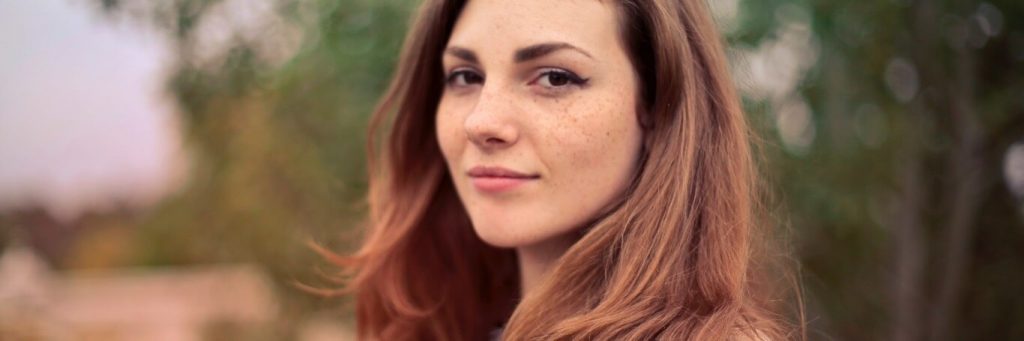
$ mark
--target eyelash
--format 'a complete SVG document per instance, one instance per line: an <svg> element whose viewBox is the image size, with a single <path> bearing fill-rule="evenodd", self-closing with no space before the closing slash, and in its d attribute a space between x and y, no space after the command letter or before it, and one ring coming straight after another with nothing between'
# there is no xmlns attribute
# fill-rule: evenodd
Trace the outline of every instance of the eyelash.
<svg viewBox="0 0 1024 341"><path fill-rule="evenodd" d="M459 68L452 71L445 79L445 83L450 87L464 87L470 84L465 82L467 82L466 77L474 77L479 78L479 82L483 82L484 78L474 71L470 69L463 68ZM456 84L456 83L462 75L462 82L467 84Z"/></svg>
<svg viewBox="0 0 1024 341"><path fill-rule="evenodd" d="M549 89L556 89L563 88L566 86L576 86L581 87L587 84L589 80L581 77L567 70L554 68L545 68L539 77L530 82L529 84L535 84L545 77L549 78L547 84L551 84L551 77L554 76L564 77L566 82L564 85L540 85L543 87Z"/></svg>
<svg viewBox="0 0 1024 341"><path fill-rule="evenodd" d="M566 84L558 85L539 85L546 90L553 91L562 90L568 86L584 87L590 79L581 77L570 71L558 68L544 68L539 76L528 83L530 85L535 85L547 76L548 80L547 83L551 84L551 76L565 77ZM483 82L486 79L473 70L465 68L460 68L454 70L445 77L445 82L448 87L463 87ZM466 77L474 77L473 83Z"/></svg>

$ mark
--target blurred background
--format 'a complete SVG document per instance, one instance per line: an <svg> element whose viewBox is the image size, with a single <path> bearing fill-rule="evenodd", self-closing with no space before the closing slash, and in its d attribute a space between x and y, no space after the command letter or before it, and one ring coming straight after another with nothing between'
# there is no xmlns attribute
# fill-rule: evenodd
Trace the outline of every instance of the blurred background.
<svg viewBox="0 0 1024 341"><path fill-rule="evenodd" d="M308 245L313 242L336 251L350 250L366 208L361 198L366 190L364 130L373 105L388 83L415 0L0 0L0 340L335 340L353 337L349 301L312 295L295 284L335 289L329 276L337 271ZM727 41L735 76L751 121L763 138L761 167L774 194L772 213L789 233L795 262L799 263L811 340L1024 340L1024 145L1024 2L956 0L709 0Z"/></svg>

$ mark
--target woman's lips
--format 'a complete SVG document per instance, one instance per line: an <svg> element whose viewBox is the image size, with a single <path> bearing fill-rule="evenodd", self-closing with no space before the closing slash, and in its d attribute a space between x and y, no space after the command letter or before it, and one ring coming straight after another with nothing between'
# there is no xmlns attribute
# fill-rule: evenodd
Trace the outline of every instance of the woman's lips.
<svg viewBox="0 0 1024 341"><path fill-rule="evenodd" d="M472 184L479 190L483 192L496 193L508 191L518 187L528 182L539 179L541 176L534 174L527 174L499 167L488 167L478 166L469 170L467 174L471 179Z"/></svg>

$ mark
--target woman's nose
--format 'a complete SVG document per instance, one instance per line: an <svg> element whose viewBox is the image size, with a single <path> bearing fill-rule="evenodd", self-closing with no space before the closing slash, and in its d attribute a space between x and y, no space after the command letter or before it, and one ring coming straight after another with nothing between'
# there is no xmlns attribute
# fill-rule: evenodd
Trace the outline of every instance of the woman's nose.
<svg viewBox="0 0 1024 341"><path fill-rule="evenodd" d="M464 122L464 127L470 141L482 149L497 149L506 148L515 144L519 137L519 131L515 125L515 119L516 109L513 101L508 95L495 91L483 91L480 95L476 104Z"/></svg>

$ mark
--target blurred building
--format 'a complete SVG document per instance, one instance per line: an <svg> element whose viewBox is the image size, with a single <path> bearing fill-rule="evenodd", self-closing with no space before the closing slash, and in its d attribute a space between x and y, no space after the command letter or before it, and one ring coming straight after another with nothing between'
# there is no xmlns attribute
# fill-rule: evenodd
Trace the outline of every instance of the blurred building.
<svg viewBox="0 0 1024 341"><path fill-rule="evenodd" d="M215 265L187 268L161 269L128 269L62 273L51 271L47 264L29 248L12 245L0 257L0 340L167 340L184 341L208 339L210 328L227 325L240 329L257 330L271 324L277 315L278 304L267 275L260 268L250 265Z"/></svg>

